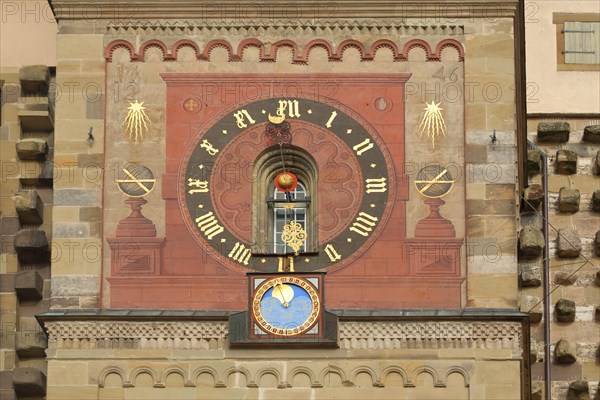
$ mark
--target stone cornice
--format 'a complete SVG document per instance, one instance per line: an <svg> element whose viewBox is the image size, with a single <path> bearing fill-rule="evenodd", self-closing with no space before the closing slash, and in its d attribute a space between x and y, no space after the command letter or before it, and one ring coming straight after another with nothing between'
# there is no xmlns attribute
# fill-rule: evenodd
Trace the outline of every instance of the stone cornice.
<svg viewBox="0 0 600 400"><path fill-rule="evenodd" d="M253 21L258 19L279 20L326 20L362 17L396 19L441 17L448 19L455 18L484 18L515 17L518 0L498 0L493 2L482 0L473 1L450 0L446 1L434 0L409 1L393 0L340 0L334 1L318 0L290 5L288 1L276 0L262 3L248 0L243 0L230 3L215 1L201 2L194 0L165 1L161 0L133 0L123 3L106 0L51 0L50 3L57 20L106 20L121 21L183 19L232 20L244 20Z"/></svg>
<svg viewBox="0 0 600 400"><path fill-rule="evenodd" d="M88 320L78 319L46 321L45 328L48 334L49 348L117 349L121 348L140 349L150 349L155 348L189 350L226 348L229 331L227 321L152 321ZM423 348L435 349L444 348L489 348L519 350L523 349L523 325L516 321L340 321L339 328L339 346L344 349L400 349Z"/></svg>

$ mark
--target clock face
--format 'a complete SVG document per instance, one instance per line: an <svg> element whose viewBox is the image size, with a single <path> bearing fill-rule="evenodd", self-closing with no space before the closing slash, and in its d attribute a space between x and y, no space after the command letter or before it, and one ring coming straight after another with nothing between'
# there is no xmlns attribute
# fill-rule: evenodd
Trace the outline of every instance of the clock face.
<svg viewBox="0 0 600 400"><path fill-rule="evenodd" d="M318 200L318 217L318 229L315 249L301 254L294 261L296 271L312 271L324 268L337 269L349 264L367 249L381 232L391 212L396 192L394 168L389 154L376 132L366 120L352 110L329 99L327 103L304 98L270 98L225 110L206 123L189 144L182 161L178 177L178 199L188 228L198 242L210 254L226 266L239 270L275 271L282 262L277 257L253 252L252 225L256 223L252 212L266 200L253 198L253 166L257 158L266 151L280 147L265 133L270 116L283 115L291 136L291 144L313 156L318 166L318 181L312 197Z"/></svg>
<svg viewBox="0 0 600 400"><path fill-rule="evenodd" d="M320 316L321 304L318 292L312 284L306 280L291 276L283 276L267 280L260 285L255 292L252 301L252 310L256 324L265 332L280 336L292 336L301 334L310 330L315 324Z"/></svg>

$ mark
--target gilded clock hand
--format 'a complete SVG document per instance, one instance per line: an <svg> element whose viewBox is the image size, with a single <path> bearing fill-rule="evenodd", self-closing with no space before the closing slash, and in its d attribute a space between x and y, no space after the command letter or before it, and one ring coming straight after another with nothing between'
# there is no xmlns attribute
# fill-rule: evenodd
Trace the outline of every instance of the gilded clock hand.
<svg viewBox="0 0 600 400"><path fill-rule="evenodd" d="M273 286L273 292L272 296L278 299L282 303L285 308L288 308L290 303L294 296L293 289L289 286L282 283L279 281Z"/></svg>

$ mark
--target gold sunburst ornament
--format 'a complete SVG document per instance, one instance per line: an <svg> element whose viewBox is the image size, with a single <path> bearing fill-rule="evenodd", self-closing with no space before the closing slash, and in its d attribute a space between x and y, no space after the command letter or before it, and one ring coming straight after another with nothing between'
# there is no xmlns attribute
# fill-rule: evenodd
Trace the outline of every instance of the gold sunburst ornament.
<svg viewBox="0 0 600 400"><path fill-rule="evenodd" d="M294 250L295 255L298 256L299 250L303 244L307 237L307 233L297 221L291 221L284 226L281 235L281 240Z"/></svg>
<svg viewBox="0 0 600 400"><path fill-rule="evenodd" d="M131 105L127 108L128 112L123 124L127 124L126 128L129 134L130 141L141 141L144 139L144 135L148 129L147 123L151 122L149 118L145 113L146 107L143 106L144 102L140 102L136 99L134 103L128 103Z"/></svg>
<svg viewBox="0 0 600 400"><path fill-rule="evenodd" d="M425 113L419 126L419 137L421 137L425 134L431 142L432 147L435 151L436 140L446 137L447 128L442 113L443 109L438 106L442 103L436 103L432 100L431 104L427 103L424 109Z"/></svg>

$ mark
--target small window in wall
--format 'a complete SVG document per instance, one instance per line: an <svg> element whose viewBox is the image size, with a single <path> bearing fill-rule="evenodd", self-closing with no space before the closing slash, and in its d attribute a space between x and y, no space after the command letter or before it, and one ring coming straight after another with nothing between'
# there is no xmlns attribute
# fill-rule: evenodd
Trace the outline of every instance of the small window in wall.
<svg viewBox="0 0 600 400"><path fill-rule="evenodd" d="M557 33L557 69L559 70L586 71L584 70L596 71L600 70L600 14L574 14L556 13L553 18L556 25Z"/></svg>
<svg viewBox="0 0 600 400"><path fill-rule="evenodd" d="M570 64L600 64L600 22L565 22L563 31L564 37L564 52L565 63Z"/></svg>

